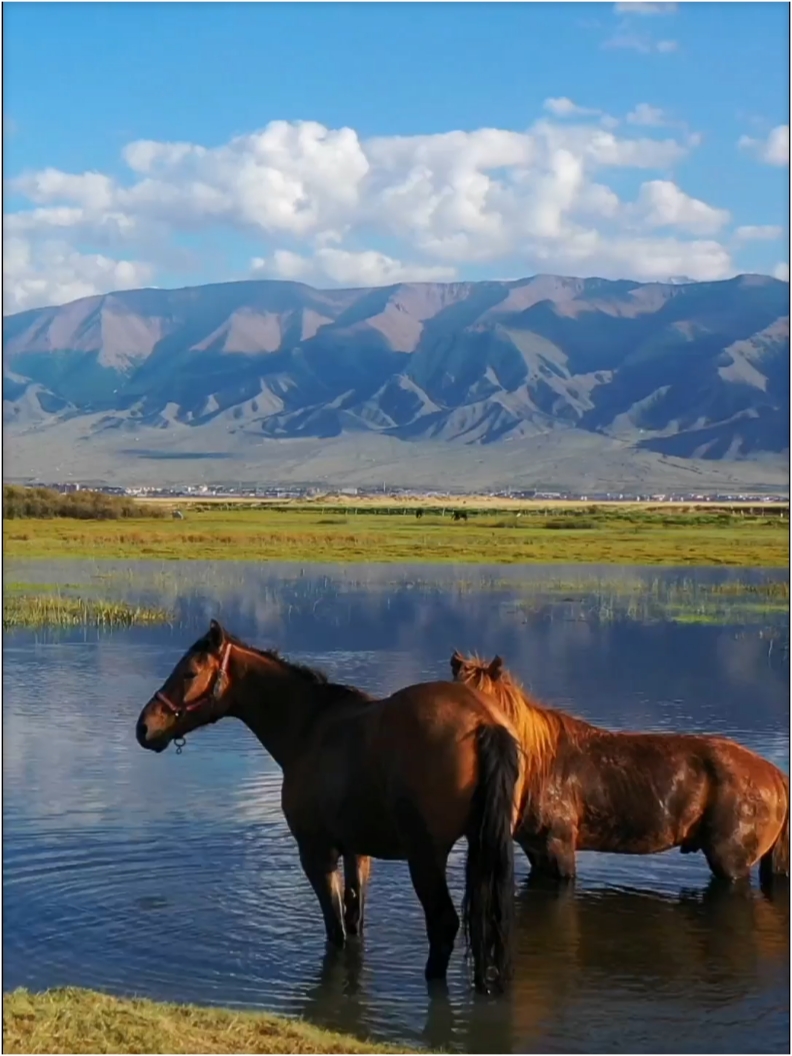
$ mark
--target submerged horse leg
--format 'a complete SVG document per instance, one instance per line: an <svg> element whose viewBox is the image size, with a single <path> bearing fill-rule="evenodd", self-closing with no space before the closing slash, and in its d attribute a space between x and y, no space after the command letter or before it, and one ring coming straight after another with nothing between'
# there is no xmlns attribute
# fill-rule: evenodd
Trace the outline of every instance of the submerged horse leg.
<svg viewBox="0 0 792 1056"><path fill-rule="evenodd" d="M739 801L731 796L724 796L708 814L704 836L699 843L714 876L719 879L734 882L749 879L752 866L759 856L759 840L757 834L757 820L754 812L750 816L750 824L746 825L746 817Z"/></svg>
<svg viewBox="0 0 792 1056"><path fill-rule="evenodd" d="M335 850L318 850L300 845L300 858L303 869L317 896L323 915L328 943L338 948L343 947L345 940L341 892L337 868L339 855Z"/></svg>
<svg viewBox="0 0 792 1056"><path fill-rule="evenodd" d="M344 855L344 919L347 935L353 936L361 933L363 929L366 891L371 865L371 858L364 856Z"/></svg>
<svg viewBox="0 0 792 1056"><path fill-rule="evenodd" d="M732 839L720 841L712 845L707 845L703 848L705 856L712 872L716 878L731 882L744 881L750 878L750 872L754 856L750 850L737 840Z"/></svg>
<svg viewBox="0 0 792 1056"><path fill-rule="evenodd" d="M576 874L575 841L574 831L566 825L552 830L542 839L526 836L518 836L517 840L529 859L531 867L531 876L537 879L541 877L558 881L572 881Z"/></svg>
<svg viewBox="0 0 792 1056"><path fill-rule="evenodd" d="M573 825L565 823L560 823L553 826L549 834L544 852L549 872L556 879L562 881L574 880L576 874L576 860L575 849L577 832Z"/></svg>
<svg viewBox="0 0 792 1056"><path fill-rule="evenodd" d="M410 857L408 861L411 878L416 892L424 910L430 951L425 970L426 980L444 980L459 926L459 919L448 889L445 873L447 855L439 856L435 854L422 853Z"/></svg>

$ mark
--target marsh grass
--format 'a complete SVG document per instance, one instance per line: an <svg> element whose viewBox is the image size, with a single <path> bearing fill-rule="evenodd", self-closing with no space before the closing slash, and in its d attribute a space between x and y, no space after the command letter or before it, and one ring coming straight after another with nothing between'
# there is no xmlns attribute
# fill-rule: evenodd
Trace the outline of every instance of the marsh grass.
<svg viewBox="0 0 792 1056"><path fill-rule="evenodd" d="M362 1041L315 1027L304 1022L271 1015L161 1003L137 999L121 999L88 990L65 988L34 994L22 989L3 995L3 1050L8 1053L385 1053L407 1050Z"/></svg>
<svg viewBox="0 0 792 1056"><path fill-rule="evenodd" d="M161 608L134 606L122 601L106 601L66 596L55 593L35 594L7 594L4 590L3 603L3 629L49 627L95 626L106 628L122 627L140 624L158 624L171 622L172 614Z"/></svg>
<svg viewBox="0 0 792 1056"><path fill-rule="evenodd" d="M789 581L767 581L756 583L739 580L724 584L701 582L691 577L670 580L654 577L649 579L550 581L521 588L530 596L519 601L516 608L525 615L538 612L544 605L565 603L573 618L610 622L626 618L644 623L656 621L691 622L725 625L735 623L761 624L765 618L782 616L789 613Z"/></svg>
<svg viewBox="0 0 792 1056"><path fill-rule="evenodd" d="M453 522L450 516L426 515L420 519L392 511L306 506L190 510L184 521L163 518L123 523L62 518L11 520L4 524L4 550L7 557L62 557L145 558L180 561L193 559L322 562L442 562L503 564L570 563L699 566L786 567L789 562L788 521L780 516L737 516L724 511L620 510L592 507L581 511L531 510L518 517L507 511L495 516L468 511L468 522Z"/></svg>
<svg viewBox="0 0 792 1056"><path fill-rule="evenodd" d="M149 519L165 517L169 513L166 509L143 505L128 497L87 490L65 493L42 487L3 485L3 519L8 520L20 518L29 519L47 519L55 517L65 517L86 520L106 520L145 517Z"/></svg>

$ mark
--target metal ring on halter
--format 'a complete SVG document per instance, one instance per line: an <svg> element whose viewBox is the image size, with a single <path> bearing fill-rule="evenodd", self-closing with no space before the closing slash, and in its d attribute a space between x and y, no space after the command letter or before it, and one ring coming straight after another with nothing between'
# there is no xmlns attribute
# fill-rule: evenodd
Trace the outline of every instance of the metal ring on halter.
<svg viewBox="0 0 792 1056"><path fill-rule="evenodd" d="M186 746L186 738L182 736L183 737L177 737L172 740L176 748L176 753L177 755L181 754L184 746Z"/></svg>

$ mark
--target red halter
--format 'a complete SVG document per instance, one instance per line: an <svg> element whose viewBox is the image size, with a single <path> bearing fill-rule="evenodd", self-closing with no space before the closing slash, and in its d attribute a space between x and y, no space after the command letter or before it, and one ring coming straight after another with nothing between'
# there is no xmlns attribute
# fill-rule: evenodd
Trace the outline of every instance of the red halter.
<svg viewBox="0 0 792 1056"><path fill-rule="evenodd" d="M181 718L184 714L198 709L210 700L219 700L223 690L227 683L227 671L232 643L227 642L220 666L212 685L208 690L193 702L179 706L175 705L162 690L158 691L153 698L164 704L177 718Z"/></svg>

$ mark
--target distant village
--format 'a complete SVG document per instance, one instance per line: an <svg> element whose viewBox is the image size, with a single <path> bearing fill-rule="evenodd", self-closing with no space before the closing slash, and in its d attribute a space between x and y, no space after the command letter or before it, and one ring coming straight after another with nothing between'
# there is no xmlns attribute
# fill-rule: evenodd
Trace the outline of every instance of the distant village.
<svg viewBox="0 0 792 1056"><path fill-rule="evenodd" d="M335 488L325 485L285 486L263 485L186 485L166 487L146 486L121 487L87 483L63 482L36 484L64 493L87 490L131 497L173 499L185 498L272 500L314 500L329 496L356 498L388 498L396 501L405 500L462 499L468 492L380 486ZM664 493L588 492L584 494L568 491L503 489L475 492L477 496L508 500L591 502L703 503L788 503L789 494L735 492L723 493L671 492Z"/></svg>

